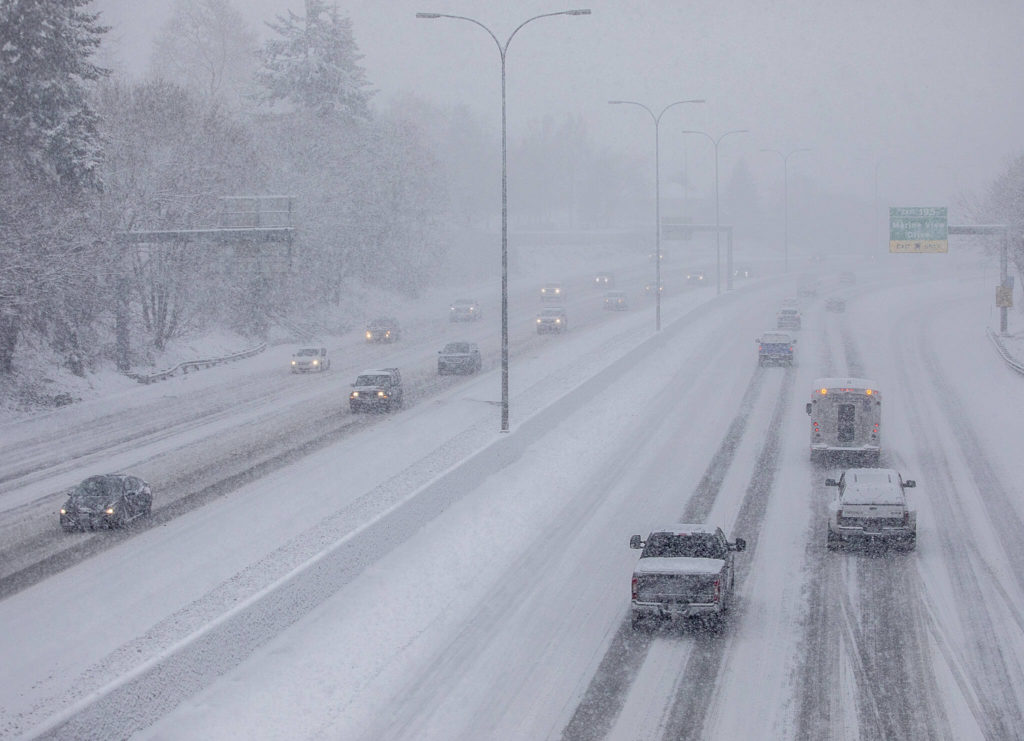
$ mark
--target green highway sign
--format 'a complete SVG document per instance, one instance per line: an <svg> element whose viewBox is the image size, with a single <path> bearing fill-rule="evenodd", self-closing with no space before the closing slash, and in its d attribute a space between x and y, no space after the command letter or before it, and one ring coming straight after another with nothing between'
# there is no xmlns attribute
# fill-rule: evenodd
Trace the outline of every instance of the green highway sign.
<svg viewBox="0 0 1024 741"><path fill-rule="evenodd" d="M890 253L948 253L947 207L890 207Z"/></svg>

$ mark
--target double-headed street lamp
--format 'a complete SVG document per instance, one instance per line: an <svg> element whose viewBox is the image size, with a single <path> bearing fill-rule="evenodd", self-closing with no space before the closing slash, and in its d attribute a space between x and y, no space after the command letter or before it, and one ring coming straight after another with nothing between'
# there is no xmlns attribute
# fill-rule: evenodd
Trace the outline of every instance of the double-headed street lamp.
<svg viewBox="0 0 1024 741"><path fill-rule="evenodd" d="M788 272L788 160L790 156L799 152L806 152L812 150L809 148L798 148L787 153L774 149L762 149L760 151L777 153L782 158L784 165L784 272ZM876 169L876 186L877 184L877 167Z"/></svg>
<svg viewBox="0 0 1024 741"><path fill-rule="evenodd" d="M655 234L656 238L655 247L656 275L655 287L656 303L656 331L660 331L661 325L661 259L660 236L661 231L660 218L660 198L659 135L660 121L663 114L669 109L675 106L688 103L704 103L704 99L678 100L667 105L657 114L644 104L635 101L619 100L611 100L608 104L624 104L637 106L645 110L651 117L655 125L656 212L655 227Z"/></svg>
<svg viewBox="0 0 1024 741"><path fill-rule="evenodd" d="M502 140L502 183L501 196L502 200L501 253L502 274L501 283L501 367L502 371L501 390L502 395L501 408L501 432L509 432L508 341L508 260L507 187L507 135L506 112L506 57L509 44L518 31L529 23L542 18L565 15L577 16L591 14L590 9L574 9L538 15L529 18L518 25L512 32L503 44L488 27L476 20L465 16L436 13L416 12L416 18L429 19L445 18L468 21L484 29L496 43L501 60L501 118Z"/></svg>
<svg viewBox="0 0 1024 741"><path fill-rule="evenodd" d="M746 133L748 129L727 131L716 138L704 131L684 130L683 134L698 134L706 137L714 144L715 164L715 212L716 234L716 285L717 295L721 294L721 265L720 232L719 187L719 164L718 149L720 141L731 134Z"/></svg>

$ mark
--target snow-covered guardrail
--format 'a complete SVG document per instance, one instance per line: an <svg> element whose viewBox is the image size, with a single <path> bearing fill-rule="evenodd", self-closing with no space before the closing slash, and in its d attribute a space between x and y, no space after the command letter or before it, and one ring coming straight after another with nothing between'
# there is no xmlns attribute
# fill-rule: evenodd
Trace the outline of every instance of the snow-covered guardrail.
<svg viewBox="0 0 1024 741"><path fill-rule="evenodd" d="M987 328L987 333L997 351L1010 368L1020 374L1024 376L1024 364L1019 362L1011 355L997 335L991 328Z"/></svg>
<svg viewBox="0 0 1024 741"><path fill-rule="evenodd" d="M187 361L178 364L166 370L148 374L130 374L134 378L141 383L147 384L156 381L166 379L179 373L186 374L190 371L206 368L241 359L251 357L264 351L267 346L265 342L260 345L225 356Z"/></svg>

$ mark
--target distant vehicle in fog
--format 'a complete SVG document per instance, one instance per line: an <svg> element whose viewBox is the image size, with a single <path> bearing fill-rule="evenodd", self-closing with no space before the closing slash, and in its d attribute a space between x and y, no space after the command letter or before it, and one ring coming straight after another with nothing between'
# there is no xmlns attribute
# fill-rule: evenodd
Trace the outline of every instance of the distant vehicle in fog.
<svg viewBox="0 0 1024 741"><path fill-rule="evenodd" d="M550 307L542 310L536 319L536 326L538 334L545 333L561 333L567 331L567 317L565 309L561 307Z"/></svg>
<svg viewBox="0 0 1024 741"><path fill-rule="evenodd" d="M870 466L877 466L880 459L880 449L881 395L875 382L862 378L840 378L831 377L816 379L810 402L806 403L806 411L810 418L810 455L812 463L823 463L831 459L852 459L857 463Z"/></svg>
<svg viewBox="0 0 1024 741"><path fill-rule="evenodd" d="M758 352L759 366L777 365L792 366L794 361L794 346L797 340L787 333L781 332L767 332L757 339L759 345Z"/></svg>
<svg viewBox="0 0 1024 741"><path fill-rule="evenodd" d="M705 272L700 270L696 270L686 273L686 283L693 285L710 285L706 278Z"/></svg>
<svg viewBox="0 0 1024 741"><path fill-rule="evenodd" d="M482 315L479 305L474 299L457 299L450 305L449 321L453 322L468 321L475 321L481 319Z"/></svg>
<svg viewBox="0 0 1024 741"><path fill-rule="evenodd" d="M627 294L623 291L607 291L603 298L603 308L606 310L614 310L619 311L629 309L629 304Z"/></svg>
<svg viewBox="0 0 1024 741"><path fill-rule="evenodd" d="M784 330L800 330L802 325L802 318L799 309L792 307L783 307L778 311L776 321L777 329Z"/></svg>
<svg viewBox="0 0 1024 741"><path fill-rule="evenodd" d="M392 342L397 341L400 337L400 328L398 323L393 317L378 317L367 324L365 332L365 337L368 342Z"/></svg>
<svg viewBox="0 0 1024 741"><path fill-rule="evenodd" d="M140 517L151 514L153 498L149 484L137 476L119 473L92 476L84 480L71 491L65 504L60 510L60 526L66 531L123 527Z"/></svg>
<svg viewBox="0 0 1024 741"><path fill-rule="evenodd" d="M294 373L309 372L320 372L328 370L330 366L330 362L326 347L304 347L298 349L293 353L290 364L291 371Z"/></svg>
<svg viewBox="0 0 1024 741"><path fill-rule="evenodd" d="M841 313L845 312L846 304L845 299L838 297L831 297L826 300L826 310L835 313Z"/></svg>
<svg viewBox="0 0 1024 741"><path fill-rule="evenodd" d="M613 288L615 284L615 279L613 274L608 272L600 272L595 276L594 283L597 288Z"/></svg>
<svg viewBox="0 0 1024 741"><path fill-rule="evenodd" d="M471 374L480 370L482 363L481 354L477 344L470 342L452 342L446 344L438 354L437 370L439 375L458 373Z"/></svg>
<svg viewBox="0 0 1024 741"><path fill-rule="evenodd" d="M564 300L565 292L561 283L552 282L544 284L540 291L541 300L545 302L559 302Z"/></svg>

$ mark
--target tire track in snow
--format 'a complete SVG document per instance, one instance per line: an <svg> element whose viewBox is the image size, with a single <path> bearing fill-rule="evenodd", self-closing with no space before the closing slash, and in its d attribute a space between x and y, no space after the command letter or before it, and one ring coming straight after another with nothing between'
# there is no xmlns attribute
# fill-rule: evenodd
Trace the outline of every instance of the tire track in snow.
<svg viewBox="0 0 1024 741"><path fill-rule="evenodd" d="M682 739L701 739L707 715L718 687L718 676L730 642L724 639L728 633L727 627L723 637L703 635L698 639L688 658L672 704L669 709L663 738L667 741ZM750 571L768 504L773 493L774 478L777 471L781 439L782 420L789 409L796 376L792 368L788 368L773 412L768 433L757 459L753 476L748 485L732 531L746 533L748 558L741 561L736 568L738 579L742 582ZM742 603L738 601L731 610L730 621L740 621L744 613ZM710 511L709 507L703 514L705 521Z"/></svg>
<svg viewBox="0 0 1024 741"><path fill-rule="evenodd" d="M962 624L969 629L967 655L959 654L951 669L955 676L966 670L971 692L964 695L968 706L981 709L973 717L987 738L1014 738L1024 726L1024 719L1015 687L1020 679L1010 671L1002 651L1002 644L992 622L987 594L1004 592L982 584L979 575L993 573L975 562L984 560L976 550L968 547L962 523L970 521L960 497L950 486L956 479L943 450L919 412L920 404L908 404L919 459L924 469L933 473L928 488L938 526L935 531L956 596L955 602ZM978 491L982 493L991 526L998 531L1019 584L1020 574L1014 563L1015 551L1019 549L1019 531L1012 530L1017 518L1012 508L993 511L989 496L1004 503L1006 495L985 457L983 449L965 418L958 398L941 373L924 333L918 335L917 349L924 368L937 392L932 398L939 399ZM917 396L920 380L911 379L906 363L901 363L909 395ZM956 642L943 637L943 644L955 646ZM1006 540L1007 532L1013 532L1010 541ZM941 631L933 619L931 624Z"/></svg>
<svg viewBox="0 0 1024 741"><path fill-rule="evenodd" d="M633 631L628 613L612 640L577 708L562 733L562 738L568 741L589 741L606 737L623 708L632 683L645 659L652 639L650 634ZM741 400L740 407L687 505L681 518L685 522L702 521L710 511L733 460L764 382L764 368L756 367Z"/></svg>
<svg viewBox="0 0 1024 741"><path fill-rule="evenodd" d="M927 635L927 622L914 595L919 594L911 580L915 572L900 560L850 553L832 554L823 547L823 523L827 521L827 502L831 494L822 484L826 470L816 469L811 484L814 511L806 555L808 572L808 619L805 625L807 651L798 675L801 688L796 734L799 739L840 738L850 736L849 721L856 720L859 738L943 738L946 725L923 636ZM862 376L867 373L848 322L841 321L840 331L847 376ZM848 664L857 694L855 717L851 717L842 697L843 667ZM854 604L850 590L856 588L859 599Z"/></svg>

